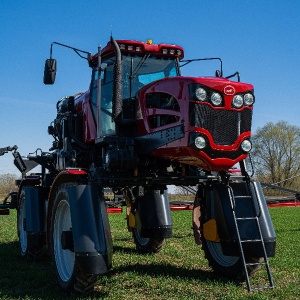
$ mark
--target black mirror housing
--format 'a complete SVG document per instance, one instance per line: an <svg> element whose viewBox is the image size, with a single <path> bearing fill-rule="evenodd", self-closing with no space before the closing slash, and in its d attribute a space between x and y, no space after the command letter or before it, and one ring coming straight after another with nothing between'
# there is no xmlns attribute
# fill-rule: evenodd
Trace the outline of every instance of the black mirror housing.
<svg viewBox="0 0 300 300"><path fill-rule="evenodd" d="M43 80L44 84L54 84L56 75L56 60L51 58L46 60L44 70L44 76Z"/></svg>
<svg viewBox="0 0 300 300"><path fill-rule="evenodd" d="M222 77L221 71L220 70L216 70L215 75L217 77Z"/></svg>

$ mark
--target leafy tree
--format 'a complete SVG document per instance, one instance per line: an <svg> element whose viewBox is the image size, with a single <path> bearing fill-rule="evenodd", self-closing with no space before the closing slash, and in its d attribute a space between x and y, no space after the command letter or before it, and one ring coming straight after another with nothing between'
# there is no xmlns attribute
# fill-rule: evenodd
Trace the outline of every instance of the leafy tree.
<svg viewBox="0 0 300 300"><path fill-rule="evenodd" d="M252 157L254 162L255 172L259 180L268 183L276 183L280 186L293 189L300 175L300 127L290 125L284 121L280 121L274 125L271 121L257 130L252 139L253 143Z"/></svg>

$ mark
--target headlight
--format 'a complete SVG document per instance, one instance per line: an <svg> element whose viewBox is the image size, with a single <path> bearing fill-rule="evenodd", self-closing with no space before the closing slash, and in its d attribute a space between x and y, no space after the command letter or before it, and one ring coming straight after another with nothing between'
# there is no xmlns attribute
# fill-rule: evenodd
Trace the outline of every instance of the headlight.
<svg viewBox="0 0 300 300"><path fill-rule="evenodd" d="M243 151L248 153L249 152L251 151L252 147L252 145L250 141L249 140L245 140L241 143L241 147Z"/></svg>
<svg viewBox="0 0 300 300"><path fill-rule="evenodd" d="M249 106L253 105L254 101L254 96L250 93L246 93L244 96L244 104L248 106Z"/></svg>
<svg viewBox="0 0 300 300"><path fill-rule="evenodd" d="M241 108L243 104L243 97L240 95L236 95L233 97L232 104L235 108Z"/></svg>
<svg viewBox="0 0 300 300"><path fill-rule="evenodd" d="M211 101L213 105L218 106L222 103L222 98L220 94L215 92L213 92L211 96Z"/></svg>
<svg viewBox="0 0 300 300"><path fill-rule="evenodd" d="M195 91L195 95L197 99L201 101L205 101L206 99L207 94L205 89L204 89L200 87L198 87Z"/></svg>
<svg viewBox="0 0 300 300"><path fill-rule="evenodd" d="M201 137L203 136L199 136L195 138L195 142L194 142L196 147L201 150L202 148L203 150L206 146L206 142L205 138Z"/></svg>

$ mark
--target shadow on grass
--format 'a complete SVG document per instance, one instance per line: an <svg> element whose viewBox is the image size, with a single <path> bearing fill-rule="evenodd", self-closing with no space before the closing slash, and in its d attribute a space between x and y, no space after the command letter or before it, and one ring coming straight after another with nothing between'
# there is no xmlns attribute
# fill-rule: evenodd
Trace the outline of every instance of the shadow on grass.
<svg viewBox="0 0 300 300"><path fill-rule="evenodd" d="M63 293L57 286L52 264L50 257L45 253L41 260L37 262L27 261L20 256L18 242L4 243L0 244L0 298L7 299L56 299L66 299L71 296ZM217 276L211 271L196 269L189 269L184 267L172 265L168 263L154 263L150 264L136 263L115 268L105 276L108 280L107 284L109 284L109 279L117 275L128 272L137 274L137 276L143 276L147 275L155 278L160 277L172 277L175 279L181 278L187 280L194 280L206 282L216 282L229 283L228 279ZM114 252L124 253L132 255L138 255L137 251L134 248L114 246ZM95 298L100 299L109 295L105 292L97 289L92 296L88 295L85 297L81 295L80 298L76 298L73 294L72 299ZM241 285L237 281L236 285ZM145 255L139 255L141 258Z"/></svg>
<svg viewBox="0 0 300 300"><path fill-rule="evenodd" d="M188 234L180 235L176 235L176 234L171 237L175 239L180 239L190 237L194 236L193 235L193 233L186 233Z"/></svg>
<svg viewBox="0 0 300 300"><path fill-rule="evenodd" d="M52 299L69 299L70 295L62 292L57 286L52 264L50 256L45 253L39 261L35 262L26 260L20 256L18 242L14 242L10 243L0 244L0 299L41 299L45 300ZM97 291L93 294L93 298L101 298L106 296L106 293L102 293L101 291ZM75 295L71 295L73 299L77 299ZM80 300L86 297L84 296L80 296ZM87 294L86 298L90 298L91 296Z"/></svg>
<svg viewBox="0 0 300 300"><path fill-rule="evenodd" d="M132 272L138 274L142 276L145 275L149 275L153 277L157 277L166 276L175 278L179 277L185 279L194 279L206 281L207 280L218 280L224 281L221 279L209 271L197 269L188 269L183 267L179 267L169 264L161 263L147 264L139 263L129 264L131 265L122 266L112 270L108 275L113 276L118 273L128 272Z"/></svg>
<svg viewBox="0 0 300 300"><path fill-rule="evenodd" d="M211 281L222 283L232 283L238 286L242 285L240 280L229 279L218 275L212 271L207 270L203 270L196 268L194 269L186 268L182 266L175 266L166 262L167 263L150 263L152 264L135 263L128 265L115 268L110 272L108 273L108 277L112 277L117 274L125 272L132 272L138 274L142 276L147 275L154 277L162 277L164 276L176 278L182 278L188 280L195 280L204 282ZM114 246L114 252L116 252L133 255L138 255L141 257L154 254L141 254L135 249L127 247Z"/></svg>

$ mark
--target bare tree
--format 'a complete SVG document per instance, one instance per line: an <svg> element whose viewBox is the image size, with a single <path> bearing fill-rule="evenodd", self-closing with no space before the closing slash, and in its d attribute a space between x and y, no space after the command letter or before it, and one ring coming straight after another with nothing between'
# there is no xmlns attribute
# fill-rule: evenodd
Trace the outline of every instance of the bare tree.
<svg viewBox="0 0 300 300"><path fill-rule="evenodd" d="M0 175L0 194L5 194L5 195L13 191L16 191L17 189L17 188L15 184L16 176L12 174L4 174Z"/></svg>
<svg viewBox="0 0 300 300"><path fill-rule="evenodd" d="M284 121L280 121L274 125L271 121L261 128L259 128L253 136L253 146L252 155L255 168L255 172L259 180L269 183L276 183L280 186L288 188L292 188L297 179L300 175L300 127L290 125Z"/></svg>

